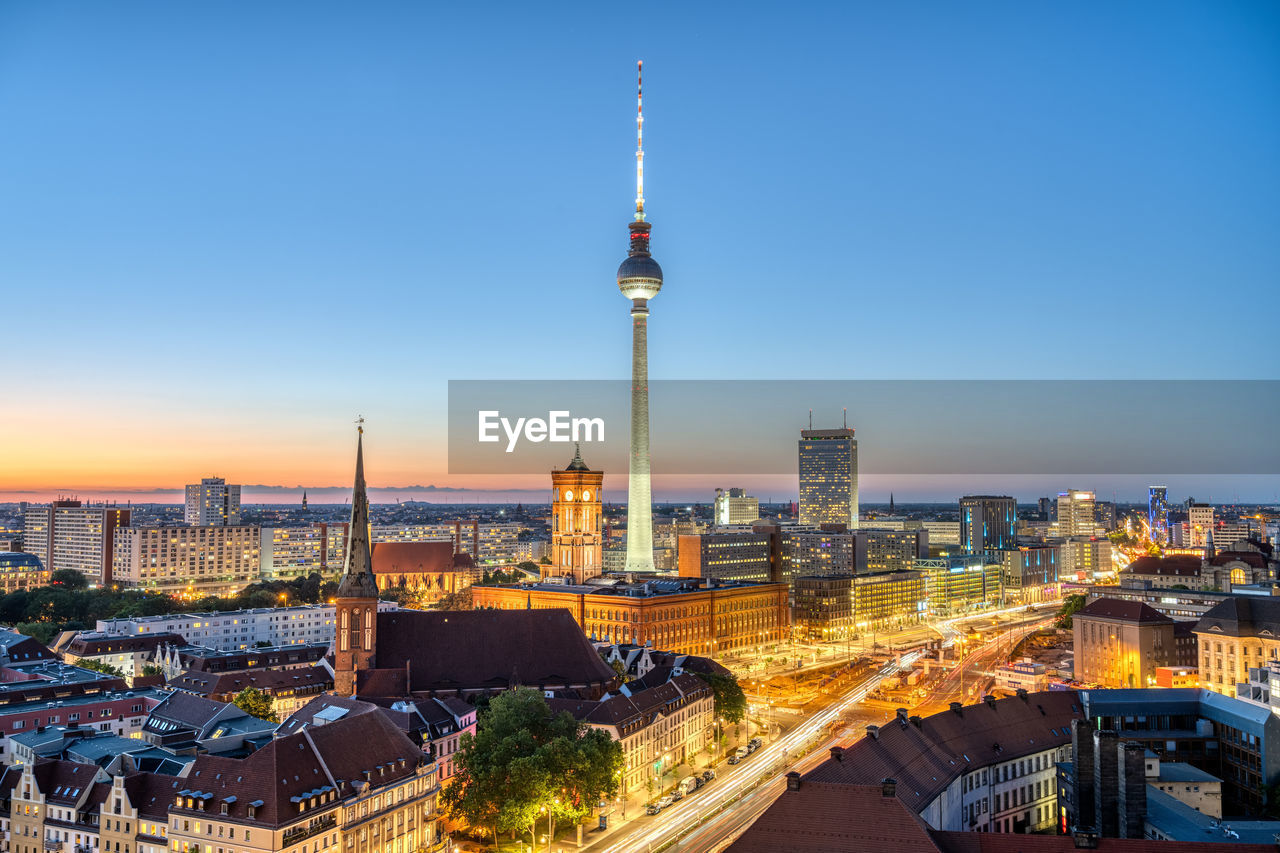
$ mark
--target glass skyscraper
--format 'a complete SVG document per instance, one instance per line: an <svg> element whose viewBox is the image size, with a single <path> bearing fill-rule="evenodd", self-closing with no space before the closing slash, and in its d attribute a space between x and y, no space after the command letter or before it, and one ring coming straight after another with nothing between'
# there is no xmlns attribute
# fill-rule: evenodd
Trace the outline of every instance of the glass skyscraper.
<svg viewBox="0 0 1280 853"><path fill-rule="evenodd" d="M962 497L959 502L961 531L960 544L965 553L981 553L988 550L1004 550L1016 547L1017 507L1015 497L980 495Z"/></svg>
<svg viewBox="0 0 1280 853"><path fill-rule="evenodd" d="M799 520L801 525L844 524L850 530L857 530L859 520L857 444L852 427L827 430L802 430L799 445Z"/></svg>

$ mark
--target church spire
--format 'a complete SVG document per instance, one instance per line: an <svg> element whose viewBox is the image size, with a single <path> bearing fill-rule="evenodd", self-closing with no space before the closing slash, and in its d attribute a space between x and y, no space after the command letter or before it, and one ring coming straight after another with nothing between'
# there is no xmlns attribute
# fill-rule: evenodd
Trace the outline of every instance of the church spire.
<svg viewBox="0 0 1280 853"><path fill-rule="evenodd" d="M359 419L357 454L352 500L352 512L348 533L344 572L337 591L338 598L378 598L378 591L372 568L370 537L369 507L363 468L363 453L362 449L363 419Z"/></svg>

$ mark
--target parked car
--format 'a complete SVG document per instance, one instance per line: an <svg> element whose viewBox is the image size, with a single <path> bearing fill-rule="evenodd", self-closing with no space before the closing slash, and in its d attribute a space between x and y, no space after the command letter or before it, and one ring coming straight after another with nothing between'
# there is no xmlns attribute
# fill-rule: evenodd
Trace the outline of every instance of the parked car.
<svg viewBox="0 0 1280 853"><path fill-rule="evenodd" d="M657 815L661 812L661 807L656 803L648 803L645 810L647 815Z"/></svg>
<svg viewBox="0 0 1280 853"><path fill-rule="evenodd" d="M680 792L685 795L689 794L696 790L700 785L700 780L695 776L691 775L681 780L677 789Z"/></svg>
<svg viewBox="0 0 1280 853"><path fill-rule="evenodd" d="M680 800L684 798L685 794L682 788L678 787L672 791L670 796L675 800Z"/></svg>
<svg viewBox="0 0 1280 853"><path fill-rule="evenodd" d="M757 748L762 745L762 740L758 737L754 737L749 741L748 745L753 748Z"/></svg>
<svg viewBox="0 0 1280 853"><path fill-rule="evenodd" d="M740 763L741 759L735 753L728 758L727 763L731 765L735 765Z"/></svg>
<svg viewBox="0 0 1280 853"><path fill-rule="evenodd" d="M664 796L656 803L660 809L664 809L670 806L674 801L671 796Z"/></svg>
<svg viewBox="0 0 1280 853"><path fill-rule="evenodd" d="M740 760L745 758L752 752L749 748L744 746L737 749L735 754Z"/></svg>
<svg viewBox="0 0 1280 853"><path fill-rule="evenodd" d="M708 782L716 778L716 774L714 769L707 769L702 773L701 777L704 782Z"/></svg>

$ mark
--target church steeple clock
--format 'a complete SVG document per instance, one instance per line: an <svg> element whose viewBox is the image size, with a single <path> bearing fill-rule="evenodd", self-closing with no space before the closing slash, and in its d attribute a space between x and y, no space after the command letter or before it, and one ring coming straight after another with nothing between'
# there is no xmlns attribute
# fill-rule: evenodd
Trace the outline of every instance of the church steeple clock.
<svg viewBox="0 0 1280 853"><path fill-rule="evenodd" d="M602 489L603 471L590 470L581 458L580 449L575 448L575 457L564 470L552 470L552 565L547 570L546 575L569 577L574 584L602 574L603 527L602 522Z"/></svg>

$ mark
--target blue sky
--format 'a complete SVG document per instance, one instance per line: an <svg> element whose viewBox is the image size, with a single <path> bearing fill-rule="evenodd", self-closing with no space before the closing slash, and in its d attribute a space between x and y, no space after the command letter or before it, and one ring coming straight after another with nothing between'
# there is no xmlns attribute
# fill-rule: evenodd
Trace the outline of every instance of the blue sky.
<svg viewBox="0 0 1280 853"><path fill-rule="evenodd" d="M630 370L628 307L613 283L634 195L634 60L645 59L646 197L667 285L651 307L650 372L660 378L1275 378L1273 322L1280 266L1280 6L1270 2L685 4L15 3L0 5L0 270L12 404L24 416L0 426L0 469L14 471L9 488L173 486L214 469L246 482L345 483L351 419L362 412L382 442L369 467L385 483L443 483L445 382L451 378L619 378Z"/></svg>

